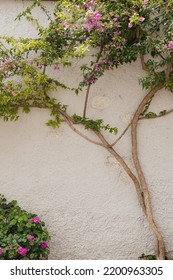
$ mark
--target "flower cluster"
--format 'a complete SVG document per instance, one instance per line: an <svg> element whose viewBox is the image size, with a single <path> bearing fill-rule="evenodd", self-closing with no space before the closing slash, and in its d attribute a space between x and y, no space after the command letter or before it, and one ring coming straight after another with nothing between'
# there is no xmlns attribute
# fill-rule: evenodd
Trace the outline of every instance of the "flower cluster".
<svg viewBox="0 0 173 280"><path fill-rule="evenodd" d="M139 25L145 21L145 17L138 15L140 14L134 13L129 19L128 28L131 28L135 25Z"/></svg>
<svg viewBox="0 0 173 280"><path fill-rule="evenodd" d="M95 27L97 27L99 31L103 31L103 29L102 25L100 21L102 17L102 16L97 10L93 11L92 9L89 9L86 14L86 19L85 17L86 21L85 27L89 32Z"/></svg>
<svg viewBox="0 0 173 280"><path fill-rule="evenodd" d="M0 75L4 78L8 78L11 72L14 72L19 66L19 62L16 60L10 58L6 58L4 62L1 62L0 67Z"/></svg>
<svg viewBox="0 0 173 280"><path fill-rule="evenodd" d="M173 41L170 41L168 45L168 49L172 52L173 52Z"/></svg>

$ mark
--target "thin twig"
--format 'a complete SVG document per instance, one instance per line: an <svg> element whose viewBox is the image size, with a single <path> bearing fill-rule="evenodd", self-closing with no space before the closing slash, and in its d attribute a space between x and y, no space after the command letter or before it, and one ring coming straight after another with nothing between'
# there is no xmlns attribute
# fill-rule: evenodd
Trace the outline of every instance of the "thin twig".
<svg viewBox="0 0 173 280"><path fill-rule="evenodd" d="M149 118L144 116L145 117L139 117L139 121L144 120L150 120L154 119L161 118L168 115L169 114L173 113L173 109L170 110L166 112L162 115L157 115ZM131 121L122 133L111 145L111 147L115 146L121 139L126 133L131 126L132 122Z"/></svg>
<svg viewBox="0 0 173 280"><path fill-rule="evenodd" d="M91 86L91 84L89 84L87 88L85 100L84 106L83 117L84 119L86 116L87 108L89 95Z"/></svg>
<svg viewBox="0 0 173 280"><path fill-rule="evenodd" d="M144 59L144 55L142 54L140 54L140 58L142 67L143 70L147 72L150 72L150 70L147 66Z"/></svg>
<svg viewBox="0 0 173 280"><path fill-rule="evenodd" d="M144 56L143 54L140 54L140 58L142 67L143 70L149 73L152 73L156 78L157 74L155 71L154 71L148 68L145 61Z"/></svg>
<svg viewBox="0 0 173 280"><path fill-rule="evenodd" d="M159 118L169 115L167 114L171 114L173 111L173 109L170 110L166 112L162 115L159 115L153 116L149 118L150 117L144 117L146 116L143 117L139 117L139 121L142 120L150 120Z"/></svg>
<svg viewBox="0 0 173 280"><path fill-rule="evenodd" d="M130 128L131 124L131 121L122 133L111 145L111 147L112 147L118 143L128 130Z"/></svg>
<svg viewBox="0 0 173 280"><path fill-rule="evenodd" d="M62 116L63 114L64 119L71 129L76 133L86 140L92 143L103 147L103 144L98 142L91 139L87 136L74 127L75 122L73 122L73 119L65 112L61 109L57 107L56 106L56 105L53 107L57 108L57 109ZM46 106L41 104L36 105L30 104L32 105L28 105L32 108L45 109L50 109ZM25 106L19 105L13 104L15 105L10 105L14 108L22 108Z"/></svg>
<svg viewBox="0 0 173 280"><path fill-rule="evenodd" d="M70 118L65 117L67 123L72 130L86 140L92 143L103 147L103 144L95 141L91 139L82 133L77 129L76 129L69 119Z"/></svg>
<svg viewBox="0 0 173 280"><path fill-rule="evenodd" d="M86 95L84 104L83 117L84 118L86 118L86 114L87 110L88 101L91 85L92 84L89 84L86 91ZM96 64L99 62L101 55L103 51L103 45L101 41L101 43L100 50L97 56L97 58L94 65L92 70L94 70L95 67L95 63Z"/></svg>
<svg viewBox="0 0 173 280"><path fill-rule="evenodd" d="M170 61L167 65L167 67L165 73L165 80L168 81L169 81L172 68L173 58L172 56L170 60Z"/></svg>
<svg viewBox="0 0 173 280"><path fill-rule="evenodd" d="M142 193L141 188L139 182L137 178L133 173L124 160L106 140L102 134L97 132L95 132L95 133L101 141L103 144L105 149L112 154L114 158L118 161L127 174L131 179L133 182L135 186L138 198L138 200L144 212L145 213L146 213L145 204L144 202Z"/></svg>

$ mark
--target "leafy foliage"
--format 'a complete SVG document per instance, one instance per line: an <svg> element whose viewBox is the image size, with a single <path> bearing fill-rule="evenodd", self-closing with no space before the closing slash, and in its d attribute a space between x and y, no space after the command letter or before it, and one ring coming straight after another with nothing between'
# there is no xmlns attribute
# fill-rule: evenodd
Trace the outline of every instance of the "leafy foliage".
<svg viewBox="0 0 173 280"><path fill-rule="evenodd" d="M79 123L86 129L97 132L102 140L101 130L116 134L117 128L104 123L103 119L94 120L86 116L87 101L90 89L105 73L125 64L134 62L139 58L146 74L138 80L143 89L151 91L164 88L173 93L173 1L155 0L110 0L106 1L100 0L60 0L56 3L52 14L46 9L41 0L34 0L23 12L18 15L17 20L22 20L23 16L35 25L38 31L38 38L15 38L6 36L0 37L0 117L5 121L16 121L19 117L19 111L21 107L24 113L29 113L31 108L49 109L51 118L46 124L56 129L66 120L73 130L78 131L72 126ZM30 215L17 208L13 212L23 214L18 223L23 227L17 226L15 218L9 221L10 229L16 226L16 234L7 237L3 236L3 247L0 251L5 258L22 258L18 251L18 242L22 246L26 244L30 251L26 251L25 257L34 258L39 258L45 251L30 253L32 242L27 241L27 236L18 237L18 233L26 228L27 235L31 228L36 236L37 246L43 239L35 230L42 230L41 225L26 223L26 215ZM71 89L57 79L53 79L47 72L47 68L58 71L65 67L69 67L76 61L88 57L88 63L81 66L81 79L78 85ZM68 109L66 105L60 103L58 94L52 99L52 92L57 93L60 87L67 90L71 90L77 94L82 94L85 88L87 89L83 111L83 117L79 116L74 112L73 116L68 115ZM36 7L41 9L48 19L46 27L41 26L38 19L33 17L33 12ZM156 113L149 111L153 95L140 113L142 118L152 118L157 117ZM131 173L121 157L121 160L111 146L112 155L116 156L135 184L135 175ZM142 207L145 201L145 193L140 190L144 188L141 182L141 186L137 186L139 202L142 194ZM159 116L165 115L167 110L160 111ZM142 172L137 172L140 178ZM158 246L162 244L159 239ZM48 234L43 236L48 239ZM101 144L94 141L89 141L98 144Z"/></svg>
<svg viewBox="0 0 173 280"><path fill-rule="evenodd" d="M35 24L38 31L38 36L36 39L26 38L1 37L0 50L1 57L0 76L0 115L5 121L10 120L17 120L19 116L18 109L22 106L23 112L28 113L31 107L45 107L52 111L53 103L48 101L51 92L57 90L59 86L65 89L70 89L65 85L55 79L50 78L46 73L47 67L52 67L52 71L60 71L62 67L70 67L74 60L85 57L93 47L95 51L90 62L82 66L81 70L83 78L77 87L73 89L78 95L86 87L96 83L99 78L103 76L106 71L116 68L121 64L130 63L137 60L140 55L149 55L144 65L148 70L146 75L139 80L144 89L148 89L161 84L171 91L173 91L173 76L172 69L168 80L165 73L165 68L173 63L173 43L172 10L173 6L172 1L164 1L160 0L150 1L137 1L133 0L123 1L103 1L99 0L91 1L58 1L55 6L52 16L43 4L41 0L36 0L24 11L18 15L17 20L22 20L23 16ZM48 21L47 27L41 26L37 19L33 17L32 12L36 7L40 8L42 12L46 14ZM55 120L49 120L47 124L57 128L61 123L60 118L56 116Z"/></svg>
<svg viewBox="0 0 173 280"><path fill-rule="evenodd" d="M110 127L110 125L108 124L104 125L104 123L102 119L94 120L86 118L84 118L75 114L73 115L73 119L75 123L79 123L84 125L85 129L90 129L94 131L99 132L102 130L109 131L109 132L114 134L116 135L118 131L119 130L115 127Z"/></svg>
<svg viewBox="0 0 173 280"><path fill-rule="evenodd" d="M16 201L7 202L4 196L0 195L0 260L34 260L47 259L49 252L48 241L51 240L47 230L45 227L45 223L38 218L37 215L29 213L19 207Z"/></svg>
<svg viewBox="0 0 173 280"><path fill-rule="evenodd" d="M154 255L146 255L143 253L139 258L139 259L144 260L156 260L156 256Z"/></svg>

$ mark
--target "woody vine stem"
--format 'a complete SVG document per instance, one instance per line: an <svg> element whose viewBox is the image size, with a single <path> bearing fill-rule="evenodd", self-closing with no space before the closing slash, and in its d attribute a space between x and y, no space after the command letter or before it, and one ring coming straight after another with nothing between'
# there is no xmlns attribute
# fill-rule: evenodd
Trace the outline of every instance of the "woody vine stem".
<svg viewBox="0 0 173 280"><path fill-rule="evenodd" d="M138 152L137 129L138 122L142 119L148 119L146 118L141 118L141 115L146 105L152 97L153 98L161 89L163 89L164 85L160 85L153 88L149 92L144 98L138 107L134 115L131 123L127 127L126 131L131 127L132 156L134 165L138 175L138 178L134 175L130 168L126 163L122 157L116 151L113 147L118 141L112 144L107 141L101 132L94 132L96 136L100 139L100 142L97 142L88 137L75 128L76 123L67 113L60 110L59 111L63 116L65 121L72 130L86 140L92 143L100 146L107 150L120 164L124 170L133 182L136 189L138 200L146 216L148 223L152 230L156 240L155 245L155 252L157 259L161 260L165 260L165 246L163 237L154 220L151 202L150 197L149 188L139 160ZM86 106L90 91L91 87L87 88L86 97L84 108L85 114L87 110L87 106ZM169 74L166 68L167 76L167 80L169 80L171 69L169 65ZM143 68L143 64L144 58L141 54L141 64ZM123 137L120 136L118 140L119 140ZM169 113L173 111L171 109ZM122 136L125 134L123 132Z"/></svg>

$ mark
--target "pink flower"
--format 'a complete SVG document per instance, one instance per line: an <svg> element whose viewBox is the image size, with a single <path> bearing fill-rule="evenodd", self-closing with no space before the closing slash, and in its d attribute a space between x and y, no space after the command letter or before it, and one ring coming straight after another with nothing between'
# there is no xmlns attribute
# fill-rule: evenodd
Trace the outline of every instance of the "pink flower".
<svg viewBox="0 0 173 280"><path fill-rule="evenodd" d="M47 242L42 242L41 244L41 248L46 249L48 246Z"/></svg>
<svg viewBox="0 0 173 280"><path fill-rule="evenodd" d="M0 256L3 252L3 250L0 246Z"/></svg>
<svg viewBox="0 0 173 280"><path fill-rule="evenodd" d="M102 17L102 16L97 10L95 11L91 10L93 9L88 9L90 10L86 13L86 23L85 28L89 31L90 31L95 27L96 27L101 31L103 31L102 25L101 25L100 21Z"/></svg>
<svg viewBox="0 0 173 280"><path fill-rule="evenodd" d="M43 66L43 64L39 63L38 62L38 67L41 69Z"/></svg>
<svg viewBox="0 0 173 280"><path fill-rule="evenodd" d="M128 28L132 28L133 26L130 22L128 25Z"/></svg>
<svg viewBox="0 0 173 280"><path fill-rule="evenodd" d="M145 19L144 17L140 17L140 19L139 19L142 23L143 21L144 23Z"/></svg>
<svg viewBox="0 0 173 280"><path fill-rule="evenodd" d="M103 71L103 67L97 63L97 65L96 63L94 69L99 71Z"/></svg>
<svg viewBox="0 0 173 280"><path fill-rule="evenodd" d="M95 5L96 5L96 4L93 0L91 1L85 5L87 6L85 7L89 8Z"/></svg>
<svg viewBox="0 0 173 280"><path fill-rule="evenodd" d="M115 31L114 34L116 35L120 35L122 33L119 31Z"/></svg>
<svg viewBox="0 0 173 280"><path fill-rule="evenodd" d="M19 245L18 254L23 255L25 255L29 250L20 246Z"/></svg>
<svg viewBox="0 0 173 280"><path fill-rule="evenodd" d="M18 95L16 93L12 91L11 94L14 96Z"/></svg>
<svg viewBox="0 0 173 280"><path fill-rule="evenodd" d="M94 24L90 23L86 23L88 24L84 27L89 31L90 31L94 28Z"/></svg>
<svg viewBox="0 0 173 280"><path fill-rule="evenodd" d="M54 70L60 70L60 67L58 66L54 66Z"/></svg>
<svg viewBox="0 0 173 280"><path fill-rule="evenodd" d="M34 241L34 237L35 238L33 235L29 235L28 238L30 241Z"/></svg>
<svg viewBox="0 0 173 280"><path fill-rule="evenodd" d="M33 222L37 224L41 222L40 221L39 217L34 217L33 220Z"/></svg>
<svg viewBox="0 0 173 280"><path fill-rule="evenodd" d="M168 45L169 50L173 50L173 41L170 41Z"/></svg>

